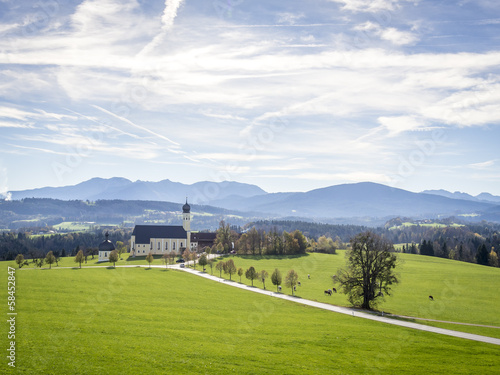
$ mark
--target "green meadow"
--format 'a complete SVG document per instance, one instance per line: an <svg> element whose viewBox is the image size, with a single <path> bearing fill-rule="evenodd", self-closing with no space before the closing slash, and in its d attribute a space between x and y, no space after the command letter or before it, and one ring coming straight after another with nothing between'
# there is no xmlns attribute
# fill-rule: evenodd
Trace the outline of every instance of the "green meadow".
<svg viewBox="0 0 500 375"><path fill-rule="evenodd" d="M16 369L10 372L5 355L0 365L3 373L40 374L190 374L257 374L343 374L374 373L497 374L500 363L497 346L388 325L312 308L238 289L176 270L137 268L103 268L41 270L29 268L16 270ZM314 295L313 289L306 291L329 261L341 262L343 255L327 256L316 254L298 258L252 260L257 269L281 262L284 271L291 265L300 273L311 271L311 279L306 282L303 276L299 296ZM2 340L4 349L8 348L7 332L8 326L4 318ZM1 274L7 282L7 265L4 261ZM7 302L7 293L4 287L0 296ZM236 257L237 265L250 260Z"/></svg>
<svg viewBox="0 0 500 375"><path fill-rule="evenodd" d="M384 297L384 301L378 305L378 310L393 314L446 321L494 326L500 327L500 299L497 294L500 289L500 269L433 257L409 254L398 254L400 263L397 269L401 282L394 286L392 295ZM271 256L267 257L237 256L233 257L236 267L245 269L253 265L257 271L266 270L270 275L276 267L281 271L284 280L286 273L293 268L299 275L301 286L297 288L296 295L300 297L341 306L350 306L346 296L340 293L329 296L324 294L324 290L334 287L331 278L337 269L345 264L344 250L334 255L322 254L310 254L302 256L281 258ZM475 333L500 338L500 329L431 323L420 321L418 322L466 332ZM277 290L269 278L266 282L266 289ZM242 275L241 282L248 285L252 283ZM256 280L253 285L262 288L263 284ZM282 292L291 294L291 290L283 287ZM232 279L240 282L240 277L233 275ZM219 272L214 269L213 274L219 276ZM434 296L434 301L429 300L429 295ZM230 278L222 272L222 278Z"/></svg>

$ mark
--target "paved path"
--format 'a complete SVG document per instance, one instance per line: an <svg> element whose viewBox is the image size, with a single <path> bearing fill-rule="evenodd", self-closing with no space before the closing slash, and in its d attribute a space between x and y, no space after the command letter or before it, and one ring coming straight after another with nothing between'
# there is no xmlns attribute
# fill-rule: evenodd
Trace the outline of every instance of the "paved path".
<svg viewBox="0 0 500 375"><path fill-rule="evenodd" d="M483 342L496 345L500 345L500 339L457 331L428 326L421 324L398 320L380 316L358 311L348 308L336 306L295 297L281 293L278 293L253 287L219 278L215 276L188 268L180 268L177 266L181 270L208 279L219 282L223 282L227 285L277 298L288 300L297 303L348 315L355 317L372 320L389 324L435 333L461 338L471 340Z"/></svg>

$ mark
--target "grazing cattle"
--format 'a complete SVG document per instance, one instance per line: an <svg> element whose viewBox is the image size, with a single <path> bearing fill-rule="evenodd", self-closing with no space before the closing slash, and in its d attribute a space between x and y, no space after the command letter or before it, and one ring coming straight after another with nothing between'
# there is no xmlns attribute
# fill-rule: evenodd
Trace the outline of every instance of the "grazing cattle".
<svg viewBox="0 0 500 375"><path fill-rule="evenodd" d="M434 299L432 295L430 295L429 298L431 301L434 301Z"/></svg>
<svg viewBox="0 0 500 375"><path fill-rule="evenodd" d="M334 293L338 293L337 292L336 288L332 288L332 290Z"/></svg>
<svg viewBox="0 0 500 375"><path fill-rule="evenodd" d="M325 289L324 294L327 295L331 296L332 294L332 292L329 288L329 290L326 290Z"/></svg>
<svg viewBox="0 0 500 375"><path fill-rule="evenodd" d="M299 286L301 286L301 282L299 280L298 285Z"/></svg>
<svg viewBox="0 0 500 375"><path fill-rule="evenodd" d="M310 274L308 274L308 279L310 279Z"/></svg>
<svg viewBox="0 0 500 375"><path fill-rule="evenodd" d="M278 286L278 289L281 293L281 288L282 290L281 286Z"/></svg>

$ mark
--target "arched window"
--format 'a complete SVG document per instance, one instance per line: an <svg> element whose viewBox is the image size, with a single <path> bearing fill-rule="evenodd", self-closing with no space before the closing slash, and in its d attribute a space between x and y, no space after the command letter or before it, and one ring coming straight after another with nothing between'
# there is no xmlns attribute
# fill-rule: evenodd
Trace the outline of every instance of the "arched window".
<svg viewBox="0 0 500 375"><path fill-rule="evenodd" d="M168 243L165 243L165 250L168 250Z"/></svg>
<svg viewBox="0 0 500 375"><path fill-rule="evenodd" d="M175 242L173 242L173 250L177 249L175 247Z"/></svg>

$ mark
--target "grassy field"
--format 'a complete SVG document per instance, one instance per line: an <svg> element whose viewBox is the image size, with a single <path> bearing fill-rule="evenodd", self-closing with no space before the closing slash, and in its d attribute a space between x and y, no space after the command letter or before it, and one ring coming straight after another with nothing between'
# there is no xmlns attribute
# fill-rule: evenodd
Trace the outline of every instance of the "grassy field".
<svg viewBox="0 0 500 375"><path fill-rule="evenodd" d="M427 227L435 228L456 227L461 227L465 225L461 224L453 223L452 224L432 223L419 223L405 222L398 226L396 226L390 227L389 230L392 230L404 227L416 226Z"/></svg>
<svg viewBox="0 0 500 375"><path fill-rule="evenodd" d="M433 257L408 254L398 254L401 263L397 270L402 282L393 288L393 296L385 296L385 301L378 306L379 310L395 314L429 319L496 326L500 326L500 300L497 296L500 289L500 269ZM287 271L293 268L298 272L302 287L297 288L296 295L304 298L341 306L350 306L346 296L340 293L330 296L324 295L324 290L333 286L330 276L334 274L338 268L344 265L344 251L339 251L337 255L316 254L280 259L276 257L265 257L235 256L234 260L236 267L241 267L245 270L252 265L258 271L266 269L270 275L276 267L280 270L284 279ZM453 329L500 338L500 329L457 326ZM269 278L266 283L267 289L275 288ZM241 281L250 286L250 281L243 276ZM262 288L261 281L254 281L255 286ZM291 294L290 289L283 288L283 292ZM428 295L434 296L434 301L429 300ZM239 282L239 277L232 276ZM214 269L214 275L219 275ZM447 324L444 328L450 328ZM306 277L309 273L311 278Z"/></svg>
<svg viewBox="0 0 500 375"><path fill-rule="evenodd" d="M439 258L408 254L398 254L401 262L397 270L402 282L393 288L393 296L385 296L385 301L379 304L378 309L387 313L428 319L495 326L500 327L500 300L497 296L500 285L500 269L482 266ZM319 254L279 258L275 257L233 256L236 266L245 269L253 265L258 271L266 269L270 276L274 268L279 268L283 276L292 268L298 272L302 286L298 288L296 294L300 297L341 306L350 306L346 296L340 293L324 296L324 290L332 287L331 277L339 267L344 266L344 250L335 255ZM500 338L500 329L478 327L419 321L420 323ZM122 254L123 260L118 261L116 265L148 265L144 257L129 258L127 254ZM73 257L66 257L59 263L60 267L77 267ZM83 263L82 267L99 265L108 267L109 263L97 263L97 256L93 261L89 256L87 264ZM163 265L161 257L156 255L153 265ZM267 289L276 289L268 278L266 284ZM262 282L255 280L254 285L259 288L263 288ZM252 283L243 276L241 282L247 285ZM232 279L240 283L238 275L233 275ZM284 293L291 294L291 289L283 288ZM15 262L6 262L4 264L14 266ZM229 276L222 273L222 277L228 280ZM213 275L219 275L214 266ZM429 300L428 295L434 296L434 301ZM33 269L31 264L27 269ZM309 273L311 278L306 278Z"/></svg>
<svg viewBox="0 0 500 375"><path fill-rule="evenodd" d="M495 374L500 366L500 357L496 346L397 327L350 317L263 296L173 270L128 268L103 269L16 270L16 298L18 315L16 325L16 370L9 371L6 357L0 365L1 373L42 374L162 374L166 373L245 374L322 374L331 373L354 374L362 373L449 374ZM7 281L7 268L3 262L1 276ZM6 334L2 334L3 347L8 348ZM1 296L6 301L6 288L2 288ZM3 332L7 332L7 324L4 318Z"/></svg>

